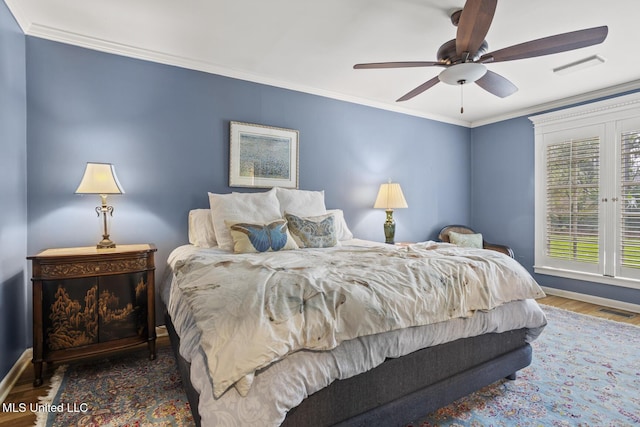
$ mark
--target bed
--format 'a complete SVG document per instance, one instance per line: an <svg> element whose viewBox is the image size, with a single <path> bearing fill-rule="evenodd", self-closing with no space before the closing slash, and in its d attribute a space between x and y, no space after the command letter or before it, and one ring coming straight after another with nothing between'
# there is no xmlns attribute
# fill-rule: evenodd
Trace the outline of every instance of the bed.
<svg viewBox="0 0 640 427"><path fill-rule="evenodd" d="M495 252L427 241L402 247L354 239L339 210L326 210L323 192L275 189L264 193L209 195L211 208L191 211L189 221L190 244L178 247L170 254L166 276L161 285L161 295L167 307L166 323L197 425L209 426L254 426L403 425L499 379L512 376L531 362L531 343L542 331L547 321L534 299L545 295L529 274L512 258Z"/></svg>

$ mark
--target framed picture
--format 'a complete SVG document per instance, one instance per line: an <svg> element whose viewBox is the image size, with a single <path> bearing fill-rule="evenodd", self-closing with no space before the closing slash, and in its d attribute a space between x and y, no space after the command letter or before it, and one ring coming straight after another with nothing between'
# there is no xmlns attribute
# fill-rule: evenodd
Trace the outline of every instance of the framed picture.
<svg viewBox="0 0 640 427"><path fill-rule="evenodd" d="M295 130L231 121L230 126L230 155L229 186L234 187L244 187L267 188L278 186L288 188L298 188L299 131Z"/></svg>

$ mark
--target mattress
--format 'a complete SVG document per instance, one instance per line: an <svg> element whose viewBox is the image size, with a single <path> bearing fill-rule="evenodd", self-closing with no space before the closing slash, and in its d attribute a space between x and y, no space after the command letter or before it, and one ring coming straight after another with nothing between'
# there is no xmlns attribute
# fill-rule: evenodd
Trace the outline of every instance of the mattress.
<svg viewBox="0 0 640 427"><path fill-rule="evenodd" d="M183 358L191 363L191 382L200 395L198 410L202 418L202 425L231 426L268 426L281 424L289 410L297 406L309 395L325 387L337 379L345 379L369 370L382 363L388 358L397 358L420 349L463 338L524 328L527 328L526 341L531 342L540 334L546 323L544 315L534 300L530 299L509 302L489 311L478 311L470 317L463 317L427 325L360 337L343 342L332 350L322 351L301 350L293 353L264 369L258 371L246 396L241 396L236 389L231 388L218 398L214 398L212 384L207 367L206 356L200 345L200 333L179 289L172 285L174 277L168 273L161 285L161 293L177 332L181 338L179 351ZM205 253L216 253L219 249L203 249L187 245L175 249L171 254L168 261L171 268L181 261L193 255ZM366 246L375 244L365 241L355 240L343 242L343 246Z"/></svg>

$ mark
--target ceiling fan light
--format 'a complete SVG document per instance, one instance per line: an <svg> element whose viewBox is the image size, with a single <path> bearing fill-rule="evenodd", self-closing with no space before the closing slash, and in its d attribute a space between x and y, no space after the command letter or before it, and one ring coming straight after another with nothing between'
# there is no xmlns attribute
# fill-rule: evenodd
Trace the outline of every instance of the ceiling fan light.
<svg viewBox="0 0 640 427"><path fill-rule="evenodd" d="M457 85L462 81L465 83L471 83L476 81L485 75L487 70L483 64L468 62L470 63L463 63L454 65L447 68L439 74L438 79L444 83L452 85Z"/></svg>

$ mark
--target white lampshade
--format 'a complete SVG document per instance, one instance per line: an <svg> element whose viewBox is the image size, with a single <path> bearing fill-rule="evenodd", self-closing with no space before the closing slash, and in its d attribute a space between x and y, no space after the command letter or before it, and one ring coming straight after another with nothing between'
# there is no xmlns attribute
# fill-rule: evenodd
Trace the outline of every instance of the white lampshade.
<svg viewBox="0 0 640 427"><path fill-rule="evenodd" d="M124 194L124 190L119 182L113 165L106 163L87 163L84 174L80 183L75 192L77 194Z"/></svg>
<svg viewBox="0 0 640 427"><path fill-rule="evenodd" d="M374 208L390 209L401 208L409 208L403 194L400 184L390 182L388 183L381 184L376 200L374 204Z"/></svg>

